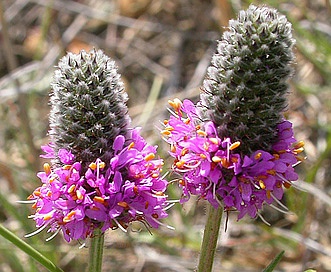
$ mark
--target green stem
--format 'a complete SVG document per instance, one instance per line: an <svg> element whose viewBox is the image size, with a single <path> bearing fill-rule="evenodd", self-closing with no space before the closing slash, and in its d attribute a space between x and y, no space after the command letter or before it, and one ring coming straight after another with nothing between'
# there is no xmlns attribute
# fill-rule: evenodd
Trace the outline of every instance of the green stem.
<svg viewBox="0 0 331 272"><path fill-rule="evenodd" d="M207 213L207 221L205 227L203 239L201 249L199 263L198 268L198 272L211 272L213 264L217 243L219 235L219 232L223 210L220 206L217 210L208 202Z"/></svg>
<svg viewBox="0 0 331 272"><path fill-rule="evenodd" d="M13 233L7 229L1 224L0 225L0 235L12 243L30 256L50 271L53 272L63 272L63 270L52 263L52 262L39 252L28 244L18 237Z"/></svg>
<svg viewBox="0 0 331 272"><path fill-rule="evenodd" d="M94 236L95 237L91 238L91 241L89 249L89 260L88 271L91 272L101 272L102 266L103 251L104 239L104 235L100 229L96 229L94 232Z"/></svg>

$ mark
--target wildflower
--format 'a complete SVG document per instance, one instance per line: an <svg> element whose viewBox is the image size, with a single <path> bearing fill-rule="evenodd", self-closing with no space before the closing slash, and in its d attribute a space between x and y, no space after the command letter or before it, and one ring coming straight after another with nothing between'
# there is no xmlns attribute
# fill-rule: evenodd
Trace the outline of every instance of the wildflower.
<svg viewBox="0 0 331 272"><path fill-rule="evenodd" d="M185 99L180 107L175 108L172 117L164 122L165 126L162 132L164 139L171 147L169 153L174 159L172 170L179 175L179 184L183 191L181 201L182 203L188 200L191 194L207 200L216 208L221 206L226 210L238 210L238 220L247 215L253 218L257 216L265 203L282 205L279 201L283 197L284 188L289 188L293 181L297 181L298 177L293 167L302 160L297 156L302 150L303 142L297 142L293 135L292 124L284 119L276 128L277 140L271 147L271 151L257 150L251 154L243 155L238 149L241 143L232 141L231 138L220 138L213 122L201 122L197 109L191 101ZM171 100L170 105L174 105Z"/></svg>
<svg viewBox="0 0 331 272"><path fill-rule="evenodd" d="M61 60L55 76L51 101L52 107L50 118L51 126L50 134L52 143L41 148L46 154L41 157L51 159L51 163L44 163L44 171L37 173L42 185L35 189L28 199L35 211L30 217L36 222L37 231L26 236L28 237L46 229L54 234L47 239L53 238L57 233L62 232L66 241L77 240L83 240L93 236L94 230L99 229L103 232L109 229L121 228L125 232L131 222L138 221L149 227L157 227L161 224L160 220L168 216L165 210L169 207L166 193L167 181L161 176L163 163L156 155L157 147L148 145L140 133L140 128L129 129L129 120L125 103L127 99L123 91L122 84L113 62L100 51L92 51L88 53L83 51L78 55L69 54Z"/></svg>

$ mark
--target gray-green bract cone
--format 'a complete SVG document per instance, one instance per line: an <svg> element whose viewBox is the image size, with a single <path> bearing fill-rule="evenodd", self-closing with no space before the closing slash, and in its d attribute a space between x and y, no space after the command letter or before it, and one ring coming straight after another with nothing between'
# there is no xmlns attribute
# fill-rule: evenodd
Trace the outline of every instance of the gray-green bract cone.
<svg viewBox="0 0 331 272"><path fill-rule="evenodd" d="M117 70L115 63L100 50L93 50L89 52L82 51L78 54L69 53L60 60L52 82L53 92L51 96L50 131L51 142L55 145L55 152L62 148L69 150L76 156L76 161L89 162L95 161L98 157L107 162L112 157L112 145L115 138L120 134L126 136L130 120L128 116L128 110L126 105L127 95L124 91L124 85Z"/></svg>
<svg viewBox="0 0 331 272"><path fill-rule="evenodd" d="M218 44L217 51L214 55L202 87L200 111L202 118L206 120L211 120L216 124L218 132L221 137L229 137L233 140L238 140L242 143L240 147L243 154L247 154L260 149L269 151L277 136L276 126L282 120L283 112L287 106L286 95L288 91L288 86L286 82L292 72L290 65L294 58L292 50L294 43L291 32L292 28L286 17L280 14L274 9L266 7L258 7L251 5L248 10L240 12L237 19L229 21L229 31L225 32Z"/></svg>

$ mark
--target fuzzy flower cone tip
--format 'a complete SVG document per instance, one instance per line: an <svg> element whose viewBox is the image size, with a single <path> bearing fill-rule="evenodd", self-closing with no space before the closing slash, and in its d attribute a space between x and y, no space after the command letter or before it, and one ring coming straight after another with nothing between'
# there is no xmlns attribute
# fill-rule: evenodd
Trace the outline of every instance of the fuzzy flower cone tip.
<svg viewBox="0 0 331 272"><path fill-rule="evenodd" d="M40 232L45 229L53 233L47 240L52 239L57 233L62 232L66 241L77 240L84 240L92 235L95 229L107 230L121 228L125 232L131 221L138 221L149 227L157 227L161 224L160 219L167 217L166 209L170 207L165 192L168 183L161 175L163 163L162 159L157 158L156 151L157 147L148 145L140 133L140 128L129 129L130 120L127 114L126 102L127 98L114 62L101 51L92 50L88 53L84 51L77 55L70 53L61 59L53 81L53 92L51 98L50 131L51 143L41 148L46 153L40 157L51 159L50 163L44 163L44 171L37 174L42 183L28 198L28 202L32 202L35 213L29 217L36 221L37 231L26 236L28 237Z"/></svg>
<svg viewBox="0 0 331 272"><path fill-rule="evenodd" d="M292 123L286 120L282 114L287 106L285 97L288 91L286 81L292 72L290 65L293 60L292 47L294 43L291 34L291 24L275 10L265 7L260 8L252 5L247 11L241 11L237 20L230 21L229 31L223 34L204 81L200 100L196 105L189 100L181 101L177 99L169 102L172 114L169 120L164 120L164 127L161 133L164 139L170 146L170 154L174 159L172 169L177 174L182 193L181 203L187 201L192 194L207 200L216 208L220 206L226 211L237 210L239 219L247 215L253 218L260 216L259 212L266 203L284 211L288 209L280 202L284 193L284 188L288 188L299 178L293 167L304 159L300 154L303 150L304 143L294 138Z"/></svg>

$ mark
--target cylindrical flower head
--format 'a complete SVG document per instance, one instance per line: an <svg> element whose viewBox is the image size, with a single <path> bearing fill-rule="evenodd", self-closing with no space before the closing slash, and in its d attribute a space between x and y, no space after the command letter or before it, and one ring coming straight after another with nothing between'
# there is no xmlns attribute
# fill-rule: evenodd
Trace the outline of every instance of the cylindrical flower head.
<svg viewBox="0 0 331 272"><path fill-rule="evenodd" d="M126 105L127 95L124 91L124 85L120 78L115 63L100 50L93 50L89 52L82 51L78 54L69 53L61 59L55 72L52 84L53 92L51 98L50 129L49 133L56 153L61 149L66 149L73 153L78 161L86 162L90 162L99 158L104 161L108 161L112 155L110 151L116 136L121 135L126 135L130 120L127 114L128 110ZM56 161L60 162L58 156Z"/></svg>
<svg viewBox="0 0 331 272"><path fill-rule="evenodd" d="M28 237L37 233L46 228L51 232L56 232L49 239L61 231L66 241L85 239L92 236L95 229L99 229L103 232L109 229L121 228L124 232L132 221L140 221L146 226L157 227L162 223L158 220L167 216L166 210L169 206L165 192L168 182L161 176L163 160L156 157L157 146L149 146L140 134L140 128L129 128L129 119L126 106L127 96L123 89L123 85L114 63L101 51L94 50L88 53L83 51L79 55L69 54L61 59L53 81L53 94L51 98L52 109L50 119L50 129L51 144L41 147L45 153L42 157L52 159L52 164L44 163L44 171L37 174L42 183L28 198L28 202L33 204L35 211L30 217L34 219L39 230L28 235Z"/></svg>
<svg viewBox="0 0 331 272"><path fill-rule="evenodd" d="M284 16L280 14L274 9L266 7L258 7L251 5L248 10L239 12L237 20L229 20L229 31L225 32L222 38L218 43L217 51L214 55L202 88L200 113L205 120L211 120L215 124L220 137L231 137L233 141L241 141L240 151L244 154L248 154L260 149L270 150L271 146L277 139L276 127L283 119L282 113L287 106L285 94L286 95L288 88L286 81L292 72L290 65L294 57L292 51L294 43L291 32L291 25Z"/></svg>

